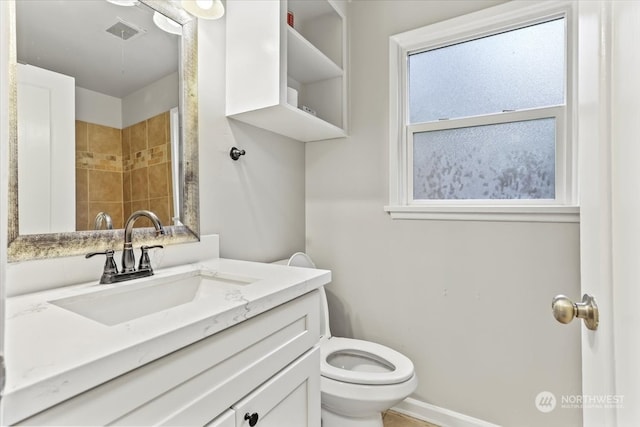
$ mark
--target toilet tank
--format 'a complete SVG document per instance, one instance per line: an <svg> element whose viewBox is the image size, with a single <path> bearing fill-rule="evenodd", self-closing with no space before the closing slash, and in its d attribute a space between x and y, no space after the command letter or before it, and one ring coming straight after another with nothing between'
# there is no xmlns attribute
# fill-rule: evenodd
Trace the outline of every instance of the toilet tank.
<svg viewBox="0 0 640 427"><path fill-rule="evenodd" d="M321 306L320 313L321 317L320 330L321 338L329 339L331 336L329 321L328 306L326 293L324 286L319 288L320 296L321 296L320 301ZM277 264L305 268L316 268L315 264L307 254L302 252L297 252L290 257L289 259L277 261L273 264Z"/></svg>

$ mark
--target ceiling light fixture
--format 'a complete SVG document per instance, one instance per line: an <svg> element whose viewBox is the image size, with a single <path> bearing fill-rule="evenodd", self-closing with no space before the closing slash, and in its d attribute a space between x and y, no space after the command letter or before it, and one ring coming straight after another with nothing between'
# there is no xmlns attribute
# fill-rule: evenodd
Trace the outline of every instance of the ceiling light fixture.
<svg viewBox="0 0 640 427"><path fill-rule="evenodd" d="M184 9L191 14L199 18L206 19L212 19L210 20L218 19L224 15L225 10L221 0L181 0L181 4Z"/></svg>
<svg viewBox="0 0 640 427"><path fill-rule="evenodd" d="M153 21L156 26L162 30L168 33L177 35L182 36L182 26L176 22L156 11L155 11L153 15Z"/></svg>

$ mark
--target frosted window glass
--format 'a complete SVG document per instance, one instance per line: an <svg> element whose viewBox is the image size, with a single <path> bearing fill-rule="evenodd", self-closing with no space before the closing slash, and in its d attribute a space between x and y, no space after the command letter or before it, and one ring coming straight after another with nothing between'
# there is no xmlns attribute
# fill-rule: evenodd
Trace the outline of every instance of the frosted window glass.
<svg viewBox="0 0 640 427"><path fill-rule="evenodd" d="M418 123L447 118L465 117L506 111L565 104L565 18L544 23L424 52L409 55L409 97L410 123Z"/></svg>
<svg viewBox="0 0 640 427"><path fill-rule="evenodd" d="M414 200L455 199L555 199L555 118L547 118L526 121L415 133L413 144L413 174Z"/></svg>

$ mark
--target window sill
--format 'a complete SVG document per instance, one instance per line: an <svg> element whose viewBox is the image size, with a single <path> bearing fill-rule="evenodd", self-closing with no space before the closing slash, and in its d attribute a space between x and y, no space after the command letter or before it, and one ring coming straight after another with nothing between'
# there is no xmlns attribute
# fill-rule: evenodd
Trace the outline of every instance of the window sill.
<svg viewBox="0 0 640 427"><path fill-rule="evenodd" d="M491 206L483 205L469 206L457 206L449 205L447 206L385 206L384 210L389 213L392 219L444 220L457 221L486 221L509 222L544 222L567 223L578 223L580 219L580 208L576 206Z"/></svg>

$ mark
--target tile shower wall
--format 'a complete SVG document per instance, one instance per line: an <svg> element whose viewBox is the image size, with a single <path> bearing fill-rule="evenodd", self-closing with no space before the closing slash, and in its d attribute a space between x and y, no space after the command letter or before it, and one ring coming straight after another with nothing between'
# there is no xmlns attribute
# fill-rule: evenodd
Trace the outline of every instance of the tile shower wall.
<svg viewBox="0 0 640 427"><path fill-rule="evenodd" d="M123 189L122 180L123 163L121 130L119 129L80 121L76 121L76 226L78 230L92 230L95 216L102 211L108 213L112 218L115 228L123 228Z"/></svg>
<svg viewBox="0 0 640 427"><path fill-rule="evenodd" d="M148 209L156 213L164 224L170 224L173 213L169 113L165 112L121 130L76 120L76 222L78 230L86 230L93 229L95 216L102 211L107 213L112 217L114 228L123 228L125 219L135 210ZM142 218L134 224L138 227L152 226L147 220Z"/></svg>
<svg viewBox="0 0 640 427"><path fill-rule="evenodd" d="M171 219L173 215L173 199L171 169L170 129L169 111L140 122L122 130L123 174L123 209L125 218L137 210L147 209L156 213L163 224L168 225L172 223ZM152 224L146 219L141 218L135 226L148 227Z"/></svg>

